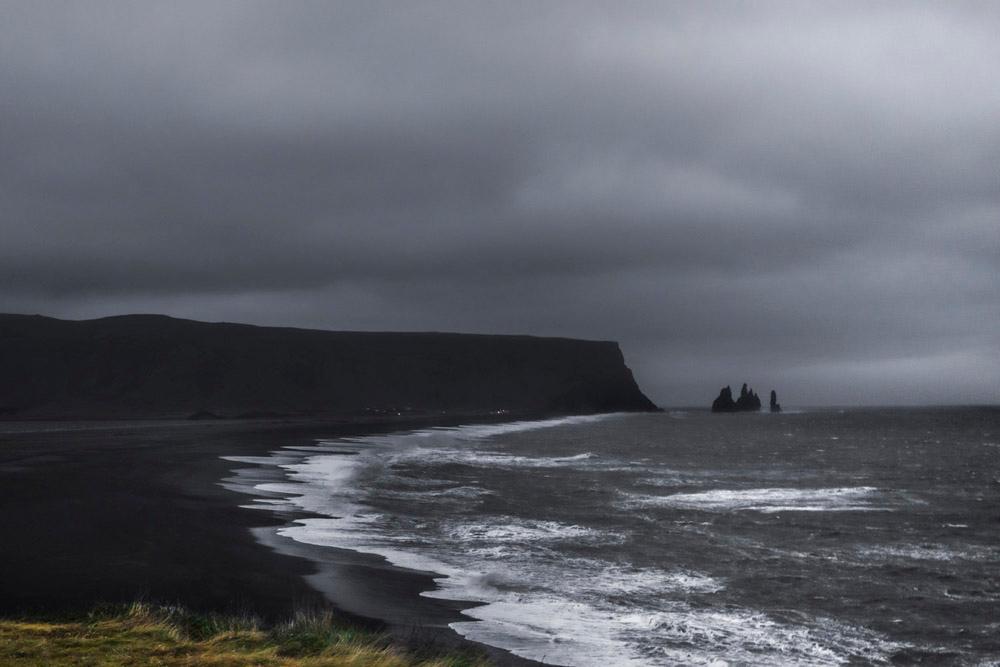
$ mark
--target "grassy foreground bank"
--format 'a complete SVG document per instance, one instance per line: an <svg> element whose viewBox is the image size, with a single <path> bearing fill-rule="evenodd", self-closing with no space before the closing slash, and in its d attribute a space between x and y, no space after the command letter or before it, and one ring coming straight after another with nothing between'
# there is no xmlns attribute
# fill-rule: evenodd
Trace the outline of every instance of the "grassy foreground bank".
<svg viewBox="0 0 1000 667"><path fill-rule="evenodd" d="M399 647L382 635L348 626L327 613L301 614L284 623L264 627L254 618L194 614L175 607L160 607L137 603L128 607L96 611L81 619L61 620L20 620L0 619L0 665L51 666L122 666L131 665L249 667L485 667L488 663L481 656Z"/></svg>

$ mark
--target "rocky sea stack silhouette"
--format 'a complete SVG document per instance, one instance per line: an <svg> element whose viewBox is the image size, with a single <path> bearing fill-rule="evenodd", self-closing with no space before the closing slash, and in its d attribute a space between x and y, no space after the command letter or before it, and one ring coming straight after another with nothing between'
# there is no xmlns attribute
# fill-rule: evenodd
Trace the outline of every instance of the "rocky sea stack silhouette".
<svg viewBox="0 0 1000 667"><path fill-rule="evenodd" d="M719 395L712 404L712 412L726 412L759 411L761 408L761 402L758 395L744 383L741 388L740 394L739 398L734 400L731 387L727 386L721 389ZM772 391L772 399L775 397Z"/></svg>
<svg viewBox="0 0 1000 667"><path fill-rule="evenodd" d="M770 394L770 413L779 413L782 411L781 406L778 402L775 390L772 390Z"/></svg>

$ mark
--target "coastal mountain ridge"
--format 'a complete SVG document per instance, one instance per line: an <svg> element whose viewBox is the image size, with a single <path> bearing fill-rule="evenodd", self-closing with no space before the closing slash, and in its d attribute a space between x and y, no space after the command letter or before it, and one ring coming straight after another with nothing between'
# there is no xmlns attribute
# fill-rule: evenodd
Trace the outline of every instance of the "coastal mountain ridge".
<svg viewBox="0 0 1000 667"><path fill-rule="evenodd" d="M528 336L442 333L344 332L192 321L160 315L127 315L88 320L64 320L36 315L0 314L0 418L138 418L202 416L230 416L378 414L412 411L579 413L656 410L656 406L641 392L616 342Z"/></svg>

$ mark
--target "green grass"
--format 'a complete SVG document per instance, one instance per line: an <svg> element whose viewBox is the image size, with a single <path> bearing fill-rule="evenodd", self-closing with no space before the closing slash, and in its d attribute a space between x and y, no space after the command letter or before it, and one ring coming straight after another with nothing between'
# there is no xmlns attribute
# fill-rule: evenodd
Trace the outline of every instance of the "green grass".
<svg viewBox="0 0 1000 667"><path fill-rule="evenodd" d="M180 608L135 603L127 607L97 610L81 619L53 620L0 619L0 665L60 667L69 665L111 667L135 665L245 667L484 667L488 664L482 656L463 653L445 653L432 649L415 650L395 645L386 636L349 625L326 612L298 614L286 622L265 627L253 616L240 617L193 613Z"/></svg>

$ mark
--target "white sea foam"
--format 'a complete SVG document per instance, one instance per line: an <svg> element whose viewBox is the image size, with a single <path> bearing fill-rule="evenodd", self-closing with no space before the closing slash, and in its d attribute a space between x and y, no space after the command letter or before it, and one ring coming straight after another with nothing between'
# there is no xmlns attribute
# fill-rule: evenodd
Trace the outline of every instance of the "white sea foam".
<svg viewBox="0 0 1000 667"><path fill-rule="evenodd" d="M670 487L700 485L706 481L702 479L698 479L693 476L673 470L664 470L655 476L644 477L637 480L637 483L641 485L663 487Z"/></svg>
<svg viewBox="0 0 1000 667"><path fill-rule="evenodd" d="M470 639L506 647L519 656L551 663L584 667L610 665L741 664L772 665L826 665L844 662L851 656L876 659L885 655L888 645L872 633L822 620L809 625L782 622L759 612L732 607L709 609L686 602L685 594L708 594L721 590L723 584L705 575L607 567L587 567L574 561L557 573L563 586L543 587L529 595L488 585L504 579L480 578L474 581L448 578L434 597L482 600L488 604L463 612L479 622L458 622L451 626ZM636 598L655 602L636 605Z"/></svg>
<svg viewBox="0 0 1000 667"><path fill-rule="evenodd" d="M352 549L380 555L399 567L435 573L438 589L424 593L428 597L483 603L462 613L473 620L451 624L454 629L470 639L505 648L519 656L552 664L591 667L611 665L737 664L758 665L830 665L854 659L877 661L896 648L873 633L820 618L808 624L784 622L754 610L731 607L709 608L686 601L689 595L711 595L725 589L723 581L699 572L629 567L591 559L539 558L526 545L594 534L591 530L555 522L517 521L500 517L483 527L475 524L457 525L434 544L415 543L380 532L381 515L362 512L336 519L303 519L279 532L301 542ZM490 560L476 543L516 546Z"/></svg>
<svg viewBox="0 0 1000 667"><path fill-rule="evenodd" d="M492 544L513 542L518 543L551 540L576 539L574 540L600 539L604 532L581 526L565 524L553 521L516 521L509 518L498 522L480 521L473 523L462 523L445 531L449 537L456 540L474 542L487 542Z"/></svg>
<svg viewBox="0 0 1000 667"><path fill-rule="evenodd" d="M872 501L878 490L872 487L845 487L837 488L802 489L792 488L767 488L736 490L718 489L699 492L656 495L629 494L625 501L626 505L642 507L659 507L711 511L753 511L768 513L796 511L871 511L886 510L890 508L873 505Z"/></svg>
<svg viewBox="0 0 1000 667"><path fill-rule="evenodd" d="M453 430L459 437L470 439L481 439L506 434L563 426L592 423L623 416L622 412L602 414L574 416L540 420L534 420L482 425L472 425L460 427Z"/></svg>
<svg viewBox="0 0 1000 667"><path fill-rule="evenodd" d="M346 498L356 494L351 482L366 467L376 463L406 463L409 459L425 463L429 460L461 462L471 465L554 467L581 464L594 456L591 452L563 457L540 457L536 458L495 453L480 453L456 446L460 442L484 440L498 435L595 422L624 416L618 413L610 413L495 424L446 427L341 439L320 439L312 446L287 446L268 457L221 457L232 462L275 466L287 471L291 483L264 483L253 486L251 490L269 494L283 494L289 496L289 503L310 512L321 512L332 505L332 498L339 497L337 504L342 512ZM486 491L474 491L470 488L442 490L442 495L483 495ZM268 503L266 509L274 509L273 503ZM434 447L433 442L446 446Z"/></svg>
<svg viewBox="0 0 1000 667"><path fill-rule="evenodd" d="M706 573L682 569L641 568L583 557L568 558L558 549L562 543L586 544L595 551L624 539L621 534L584 525L506 516L451 516L434 530L398 529L400 517L388 516L367 505L365 480L376 474L391 480L391 488L375 488L374 494L411 494L416 498L476 497L489 491L470 482L468 473L454 475L464 481L408 476L406 466L455 463L472 467L629 469L630 464L586 452L565 456L522 456L500 451L479 451L462 444L503 434L597 420L602 416L448 429L429 429L410 433L320 442L320 447L285 449L266 462L286 472L287 482L264 482L254 488L263 495L281 494L284 499L261 499L267 506L279 503L324 516L300 519L277 532L296 541L380 555L396 566L433 573L438 587L424 596L481 603L463 612L470 620L451 624L454 629L468 638L504 648L520 656L553 664L584 666L701 664L824 665L855 659L877 662L892 647L874 634L820 619L791 622L732 605L707 604L727 583ZM681 502L697 509L778 511L786 506L798 510L819 507L840 509L867 504L876 489L861 487L853 489L763 489L630 497L635 503L666 504Z"/></svg>
<svg viewBox="0 0 1000 667"><path fill-rule="evenodd" d="M641 596L646 595L661 596L666 593L683 595L717 593L725 588L725 583L721 580L703 573L680 569L666 570L655 568L639 568L580 558L568 559L565 564L586 574L585 589L606 596Z"/></svg>
<svg viewBox="0 0 1000 667"><path fill-rule="evenodd" d="M295 463L288 463L280 454L276 459L278 468L285 470L288 476L288 482L267 482L254 485L252 491L275 495L285 496L285 504L308 512L324 514L345 512L351 510L350 499L356 495L356 491L349 483L364 467L364 461L359 457L350 457L323 455L307 457ZM263 509L274 509L269 505Z"/></svg>
<svg viewBox="0 0 1000 667"><path fill-rule="evenodd" d="M550 664L595 667L610 665L830 665L847 662L851 658L880 663L892 645L886 644L877 635L822 619L810 626L783 624L763 614L741 609L707 610L676 602L666 610L644 613L621 612L616 614L585 604L540 596L528 600L510 599L471 609L465 613L482 622L452 624L458 631L473 640L510 647L515 654Z"/></svg>
<svg viewBox="0 0 1000 667"><path fill-rule="evenodd" d="M636 613L635 598L659 599L665 595L711 594L724 588L722 582L701 573L625 567L588 559L536 561L524 556L523 541L555 540L590 532L553 522L526 522L522 525L494 523L484 531L471 524L451 531L452 543L440 544L430 552L412 546L403 548L381 534L367 533L379 519L361 514L340 519L305 519L279 532L302 542L354 549L383 556L396 566L436 573L438 588L423 594L428 597L485 603L462 612L474 621L453 623L453 629L471 639L503 647L522 657L563 665L633 665L672 664L670 656L649 656L641 649L657 613ZM518 543L523 546L495 562L484 562L481 551L450 548L469 540ZM680 628L684 609L676 612ZM687 642L686 637L674 637L674 641ZM663 641L672 641L668 632Z"/></svg>
<svg viewBox="0 0 1000 667"><path fill-rule="evenodd" d="M956 561L990 561L1000 559L1000 550L976 545L967 545L959 548L938 544L905 545L874 545L866 547L862 547L857 550L860 556L866 560L914 560L947 562Z"/></svg>
<svg viewBox="0 0 1000 667"><path fill-rule="evenodd" d="M396 462L418 461L424 464L431 463L440 465L447 464L455 464L476 467L500 468L509 467L527 467L546 468L587 466L589 462L599 458L595 454L586 452L568 456L554 457L534 457L487 451L478 451L454 447L429 448L419 447L399 454L396 458Z"/></svg>

